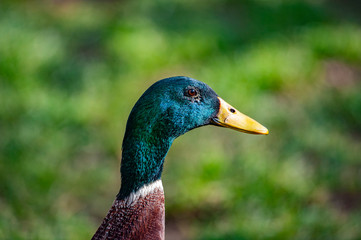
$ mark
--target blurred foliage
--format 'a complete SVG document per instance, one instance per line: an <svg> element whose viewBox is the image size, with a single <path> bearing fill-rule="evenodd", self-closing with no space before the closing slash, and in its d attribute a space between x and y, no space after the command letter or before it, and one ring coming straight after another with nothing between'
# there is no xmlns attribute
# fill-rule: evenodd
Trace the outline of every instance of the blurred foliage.
<svg viewBox="0 0 361 240"><path fill-rule="evenodd" d="M170 239L361 239L361 50L360 5L357 1L255 0L225 0L85 1L60 1L1 1L0 10L0 239L90 239L108 210L119 188L119 165L120 147L127 117L137 98L155 81L168 76L186 75L208 83L217 93L237 108L258 120L270 129L269 137L253 136L213 127L198 128L176 140L167 158L163 178L166 195L166 237Z"/></svg>

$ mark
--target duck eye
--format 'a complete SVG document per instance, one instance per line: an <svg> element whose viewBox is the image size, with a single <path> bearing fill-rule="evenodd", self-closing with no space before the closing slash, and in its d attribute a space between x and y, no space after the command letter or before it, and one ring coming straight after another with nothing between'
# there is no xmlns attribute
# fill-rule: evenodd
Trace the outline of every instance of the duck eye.
<svg viewBox="0 0 361 240"><path fill-rule="evenodd" d="M188 89L187 94L188 92L188 95L193 97L197 95L197 91L195 89L191 88L192 89Z"/></svg>

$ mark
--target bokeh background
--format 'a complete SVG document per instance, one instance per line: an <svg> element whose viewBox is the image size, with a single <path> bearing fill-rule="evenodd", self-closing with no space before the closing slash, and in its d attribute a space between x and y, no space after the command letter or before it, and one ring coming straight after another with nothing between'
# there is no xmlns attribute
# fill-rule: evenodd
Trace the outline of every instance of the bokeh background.
<svg viewBox="0 0 361 240"><path fill-rule="evenodd" d="M128 114L139 96L155 81L169 76L186 75L206 82L223 98L240 110L268 127L271 132L269 136L254 136L214 127L196 129L176 140L167 157L163 177L166 196L166 239L329 239L361 239L361 5L359 1L297 0L234 0L72 1L2 1L0 5L0 239L90 239L110 207L120 185L119 170L121 144Z"/></svg>

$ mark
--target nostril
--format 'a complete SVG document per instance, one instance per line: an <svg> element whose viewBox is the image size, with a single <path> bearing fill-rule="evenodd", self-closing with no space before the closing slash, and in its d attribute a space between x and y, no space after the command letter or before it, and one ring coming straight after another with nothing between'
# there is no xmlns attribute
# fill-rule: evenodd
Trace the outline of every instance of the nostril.
<svg viewBox="0 0 361 240"><path fill-rule="evenodd" d="M234 108L230 108L230 112L233 113L237 112L236 111Z"/></svg>

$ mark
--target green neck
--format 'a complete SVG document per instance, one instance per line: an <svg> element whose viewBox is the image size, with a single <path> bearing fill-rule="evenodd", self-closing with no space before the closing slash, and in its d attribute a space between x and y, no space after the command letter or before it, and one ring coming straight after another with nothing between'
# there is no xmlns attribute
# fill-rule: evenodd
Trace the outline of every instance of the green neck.
<svg viewBox="0 0 361 240"><path fill-rule="evenodd" d="M164 159L174 139L173 137L167 137L160 131L155 130L160 128L154 125L152 129L142 129L128 130L125 135L123 143L121 170L121 188L117 196L118 201L119 200L126 198L133 192L135 192L145 185L149 184L160 179L163 168Z"/></svg>

